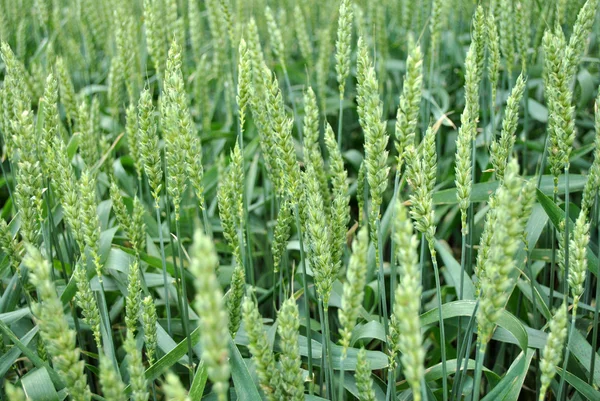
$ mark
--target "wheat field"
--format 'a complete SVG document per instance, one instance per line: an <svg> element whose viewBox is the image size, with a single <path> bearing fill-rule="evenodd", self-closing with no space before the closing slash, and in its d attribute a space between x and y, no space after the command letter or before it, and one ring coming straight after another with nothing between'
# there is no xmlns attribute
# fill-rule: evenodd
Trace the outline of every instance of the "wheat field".
<svg viewBox="0 0 600 401"><path fill-rule="evenodd" d="M600 26L597 0L305 0L0 0L0 401L155 401L159 400L276 401L435 401L600 400L599 314L600 228Z"/></svg>

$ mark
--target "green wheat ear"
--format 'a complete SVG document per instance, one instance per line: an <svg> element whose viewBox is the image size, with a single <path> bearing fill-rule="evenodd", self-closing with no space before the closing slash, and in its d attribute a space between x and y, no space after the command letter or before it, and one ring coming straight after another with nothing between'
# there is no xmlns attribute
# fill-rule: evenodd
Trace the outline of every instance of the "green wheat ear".
<svg viewBox="0 0 600 401"><path fill-rule="evenodd" d="M35 305L34 310L42 339L46 346L47 351L51 355L54 368L64 381L68 392L73 399L85 401L91 400L91 394L84 371L84 361L80 359L81 350L76 347L76 332L70 328L63 310L63 305L56 291L54 283L51 279L51 267L45 259L35 247L27 246L27 255L24 262L31 272L30 278L32 283L36 288L42 303Z"/></svg>
<svg viewBox="0 0 600 401"><path fill-rule="evenodd" d="M533 197L523 195L523 191L530 191L531 187L523 185L518 173L518 163L514 159L508 164L503 184L497 191L495 195L495 223L493 227L493 235L490 241L489 252L487 260L483 261L483 268L479 273L480 289L480 307L477 314L478 322L478 336L483 348L490 339L497 321L508 299L508 292L514 281L514 258L518 249L524 228L524 221L523 210L531 211L531 206L526 203L533 201ZM491 228L487 228L490 233Z"/></svg>
<svg viewBox="0 0 600 401"><path fill-rule="evenodd" d="M493 13L490 12L486 20L486 31L488 55L488 74L491 91L491 107L495 109L496 104L498 84L500 75L500 66L501 62L500 49L499 36L495 18Z"/></svg>
<svg viewBox="0 0 600 401"><path fill-rule="evenodd" d="M123 383L119 374L115 369L109 357L108 356L100 354L100 371L99 378L105 398L117 401L126 401L127 399L124 382Z"/></svg>
<svg viewBox="0 0 600 401"><path fill-rule="evenodd" d="M587 179L582 196L582 209L589 213L592 209L595 199L595 194L597 189L600 184L600 106L600 91L595 103L595 129L596 133L595 142L594 160L589 170Z"/></svg>
<svg viewBox="0 0 600 401"><path fill-rule="evenodd" d="M156 307L153 299L149 295L142 300L142 320L144 332L144 339L146 348L146 352L149 365L153 365L155 357L158 341L157 328L157 318Z"/></svg>
<svg viewBox="0 0 600 401"><path fill-rule="evenodd" d="M467 211L470 204L470 200L472 188L472 144L475 138L477 131L477 125L479 114L479 95L478 91L479 81L477 75L477 70L476 47L472 44L469 49L465 63L465 107L461 116L461 125L459 129L456 143L455 182L457 189L457 197L461 214L461 227L463 236L468 233L467 218Z"/></svg>
<svg viewBox="0 0 600 401"><path fill-rule="evenodd" d="M152 193L155 203L155 207L159 208L160 196L163 185L163 178L162 161L159 146L159 140L156 125L155 109L152 100L152 96L149 90L145 89L141 94L138 106L139 120L138 140L141 151L141 159Z"/></svg>
<svg viewBox="0 0 600 401"><path fill-rule="evenodd" d="M353 15L352 10L352 5L350 0L342 0L340 3L338 26L337 35L337 40L335 44L336 49L335 58L335 70L337 74L338 86L341 98L343 98L346 90L346 81L350 72L350 53L352 50L352 19Z"/></svg>
<svg viewBox="0 0 600 401"><path fill-rule="evenodd" d="M194 284L197 290L195 304L200 319L199 323L202 328L200 340L202 347L202 358L208 367L208 376L213 383L215 391L220 401L225 401L229 385L230 369L228 361L228 319L224 303L222 290L219 285L216 275L216 271L219 261L213 244L209 237L203 234L200 230L196 230L191 251L191 257L190 270L195 277Z"/></svg>
<svg viewBox="0 0 600 401"><path fill-rule="evenodd" d="M395 146L398 153L397 160L398 166L397 168L400 172L406 156L407 149L411 146L415 146L415 139L417 132L418 119L419 109L422 97L423 64L423 58L421 50L419 46L415 46L409 54L406 63L407 67L404 79L403 89L400 98L396 117L395 134L396 139Z"/></svg>
<svg viewBox="0 0 600 401"><path fill-rule="evenodd" d="M126 314L125 318L127 330L133 337L137 329L138 320L141 315L141 282L138 262L136 261L129 266L127 295L126 298Z"/></svg>
<svg viewBox="0 0 600 401"><path fill-rule="evenodd" d="M342 269L343 263L344 250L347 242L347 225L350 219L350 198L348 194L348 185L347 178L348 174L344 167L344 161L337 142L334 135L333 130L328 123L325 132L325 142L329 156L329 165L331 180L332 203L329 209L331 227L332 261L335 265L335 276Z"/></svg>
<svg viewBox="0 0 600 401"><path fill-rule="evenodd" d="M556 311L549 324L550 329L540 364L541 376L541 384L539 397L539 401L543 401L550 384L556 373L562 358L564 343L567 336L567 306L564 302Z"/></svg>
<svg viewBox="0 0 600 401"><path fill-rule="evenodd" d="M342 355L345 357L347 350L350 346L351 334L358 318L364 295L364 287L366 282L367 268L367 262L369 238L367 229L363 226L359 232L357 237L353 242L353 251L348 266L346 274L346 281L343 286L343 292L342 296L341 307L338 312L340 323L340 342L342 346Z"/></svg>
<svg viewBox="0 0 600 401"><path fill-rule="evenodd" d="M584 290L584 284L588 268L587 251L587 247L590 239L589 234L590 225L586 220L588 215L583 208L575 223L569 246L571 252L569 261L570 263L568 281L573 299L573 314L576 313L577 307Z"/></svg>
<svg viewBox="0 0 600 401"><path fill-rule="evenodd" d="M188 394L178 377L178 376L170 372L165 376L165 384L163 385L163 389L168 400L173 401L190 401Z"/></svg>
<svg viewBox="0 0 600 401"><path fill-rule="evenodd" d="M332 260L330 237L330 228L326 223L326 216L316 174L311 164L309 165L307 171L302 174L303 179L305 196L304 200L305 214L305 230L308 242L308 255L314 274L316 288L319 298L323 303L325 310L328 307L333 283L336 277Z"/></svg>
<svg viewBox="0 0 600 401"><path fill-rule="evenodd" d="M278 314L278 324L277 328L280 340L282 351L279 361L282 372L281 379L285 395L284 399L294 401L300 401L304 400L304 390L303 377L301 367L301 360L298 342L299 330L300 325L298 308L294 298L289 298L283 304Z"/></svg>
<svg viewBox="0 0 600 401"><path fill-rule="evenodd" d="M9 401L26 401L26 399L25 394L21 388L22 387L13 386L10 382L6 382L6 392Z"/></svg>
<svg viewBox="0 0 600 401"><path fill-rule="evenodd" d="M368 54L368 49L362 38L359 38L358 45L357 74L358 84L357 88L358 96L357 96L359 120L365 136L365 152L366 174L370 189L371 203L369 214L369 220L372 241L377 244L377 234L376 223L380 217L380 209L383 195L388 183L389 166L387 166L388 153L387 148L389 137L386 131L386 124L382 119L382 103L379 97L379 87L374 68Z"/></svg>
<svg viewBox="0 0 600 401"><path fill-rule="evenodd" d="M275 359L268 340L267 335L263 327L262 318L258 310L256 303L247 295L242 303L242 313L246 332L248 336L249 342L248 348L252 354L252 358L256 366L256 370L259 380L260 386L269 401L278 401L283 399L282 382L282 373L276 366Z"/></svg>
<svg viewBox="0 0 600 401"><path fill-rule="evenodd" d="M305 20L304 15L300 7L297 4L294 9L294 23L299 46L300 48L300 52L306 63L309 70L312 70L313 62L313 50L310 38L309 38Z"/></svg>
<svg viewBox="0 0 600 401"><path fill-rule="evenodd" d="M329 200L330 197L327 180L327 175L319 141L320 136L319 121L319 112L316 97L311 86L304 92L304 108L305 114L303 122L303 128L304 162L313 166L317 174L322 195L324 200Z"/></svg>
<svg viewBox="0 0 600 401"><path fill-rule="evenodd" d="M395 290L395 300L390 325L389 341L393 360L396 353L400 353L404 374L413 392L413 398L417 401L421 399L421 384L424 374L424 362L425 354L422 344L423 340L419 321L421 292L422 294L421 275L417 251L419 241L413 231L413 225L408 216L407 211L399 198L395 205L394 235L393 240L395 242L397 251L394 257L400 269L400 282Z"/></svg>
<svg viewBox="0 0 600 401"><path fill-rule="evenodd" d="M520 74L507 101L500 139L492 143L490 147L490 161L494 168L498 180L502 181L508 160L512 153L516 138L515 134L517 129L519 113L519 105L522 99L525 87L526 79Z"/></svg>
<svg viewBox="0 0 600 401"><path fill-rule="evenodd" d="M355 376L359 399L365 401L375 401L376 399L375 393L373 387L373 381L371 377L371 371L370 364L367 358L367 354L365 349L361 348L357 355L357 362Z"/></svg>

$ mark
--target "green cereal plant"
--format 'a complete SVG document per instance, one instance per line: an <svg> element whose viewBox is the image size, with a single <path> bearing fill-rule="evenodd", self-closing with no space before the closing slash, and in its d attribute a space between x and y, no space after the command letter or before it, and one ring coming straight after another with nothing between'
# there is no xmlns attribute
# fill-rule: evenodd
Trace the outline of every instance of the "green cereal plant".
<svg viewBox="0 0 600 401"><path fill-rule="evenodd" d="M200 319L199 323L202 328L200 340L202 348L202 358L207 367L208 376L213 383L216 392L220 401L226 400L229 385L230 369L228 359L228 350L227 346L229 337L228 328L228 319L224 303L222 290L217 280L216 271L219 261L213 244L209 237L197 229L194 234L194 240L191 251L191 261L189 269L195 277L194 284L197 290L195 304L196 310Z"/></svg>
<svg viewBox="0 0 600 401"><path fill-rule="evenodd" d="M562 359L564 345L567 334L567 306L564 302L555 312L549 324L550 329L546 343L544 347L542 359L540 361L541 383L538 401L543 401L546 397L546 393L557 371L557 369Z"/></svg>
<svg viewBox="0 0 600 401"><path fill-rule="evenodd" d="M291 226L294 218L292 214L293 208L290 200L286 196L281 204L277 216L275 227L273 231L273 239L271 247L271 251L273 257L274 273L278 273L281 265L281 261L286 249L287 243L291 233Z"/></svg>
<svg viewBox="0 0 600 401"><path fill-rule="evenodd" d="M596 98L595 107L595 129L596 133L595 142L594 159L588 173L588 177L583 191L581 207L586 213L590 213L593 207L595 199L595 193L600 185L600 95Z"/></svg>
<svg viewBox="0 0 600 401"><path fill-rule="evenodd" d="M238 141L231 154L231 162L221 181L217 195L220 216L223 227L223 233L229 245L231 246L236 264L232 276L230 289L227 295L226 305L229 316L229 330L232 337L237 333L241 320L241 303L245 292L246 276L246 269L252 275L250 268L244 261L245 237L245 228L243 198L244 184L243 157L240 150Z"/></svg>
<svg viewBox="0 0 600 401"><path fill-rule="evenodd" d="M565 21L568 0L557 0L556 3L556 19L558 23L562 25Z"/></svg>
<svg viewBox="0 0 600 401"><path fill-rule="evenodd" d="M516 137L515 133L518 125L519 109L526 83L526 81L522 74L518 78L515 85L512 90L507 101L501 134L497 141L493 141L490 147L490 160L495 171L497 179L501 181L503 180L505 170L509 157L512 153Z"/></svg>
<svg viewBox="0 0 600 401"><path fill-rule="evenodd" d="M43 199L42 170L38 159L36 147L36 141L34 137L34 129L33 112L29 110L24 110L18 115L13 123L12 131L14 132L15 143L19 153L19 159L17 163L16 183L14 195L16 205L21 216L21 227L20 232L24 241L31 244L37 244L42 217L43 209Z"/></svg>
<svg viewBox="0 0 600 401"><path fill-rule="evenodd" d="M98 136L95 131L96 127L92 118L90 105L84 100L79 106L78 111L76 128L80 135L80 154L88 169L92 170L93 167L100 157L99 154L99 145Z"/></svg>
<svg viewBox="0 0 600 401"><path fill-rule="evenodd" d="M170 401L190 401L187 392L181 383L177 375L170 372L166 374L165 380L165 384L163 385L163 389L166 395Z"/></svg>
<svg viewBox="0 0 600 401"><path fill-rule="evenodd" d="M164 15L163 11L164 5L164 0L144 0L144 21L146 36L146 40L148 52L154 63L155 70L160 82L164 74L166 56L167 38L165 30L165 26L161 19Z"/></svg>
<svg viewBox="0 0 600 401"><path fill-rule="evenodd" d="M276 76L268 70L265 70L269 77L267 83L267 108L271 124L271 137L273 141L273 149L275 153L275 164L281 175L279 182L280 187L278 192L280 196L284 194L291 197L291 199L299 199L298 192L300 185L300 172L297 160L292 134L292 126L293 120L288 118L286 114L282 96Z"/></svg>
<svg viewBox="0 0 600 401"><path fill-rule="evenodd" d="M304 15L300 7L297 4L294 9L294 24L299 47L302 56L305 61L309 71L312 70L313 62L313 49L312 45L311 40L308 33L305 20Z"/></svg>
<svg viewBox="0 0 600 401"><path fill-rule="evenodd" d="M157 328L157 316L155 303L151 296L147 296L142 301L142 309L141 314L144 333L144 339L146 350L146 355L150 366L154 364L158 341Z"/></svg>
<svg viewBox="0 0 600 401"><path fill-rule="evenodd" d="M50 73L46 79L46 83L42 102L43 106L43 115L44 119L39 146L42 167L44 175L48 176L50 168L47 164L47 159L44 155L44 153L52 143L52 138L61 135L58 108L58 82L54 74Z"/></svg>
<svg viewBox="0 0 600 401"><path fill-rule="evenodd" d="M175 0L165 0L166 12L164 16L166 21L168 35L175 38L178 43L185 43L185 33L183 29L183 19L178 17L178 2Z"/></svg>
<svg viewBox="0 0 600 401"><path fill-rule="evenodd" d="M572 314L576 315L577 308L580 299L584 291L584 284L588 268L587 252L587 248L589 241L589 224L586 220L588 215L582 210L577 219L573 230L573 234L569 244L570 252L568 281L573 299L573 307Z"/></svg>
<svg viewBox="0 0 600 401"><path fill-rule="evenodd" d="M116 46L116 52L111 61L108 80L109 80L108 95L110 106L116 111L125 103L124 90L125 82L131 77L127 77L127 51L125 43L127 41L126 20L127 20L120 10L115 9L113 15L116 26L115 36Z"/></svg>
<svg viewBox="0 0 600 401"><path fill-rule="evenodd" d="M129 376L129 385L131 389L131 401L148 401L149 395L147 388L148 384L145 377L145 371L142 359L142 354L136 343L135 337L132 332L128 331L124 344L124 348L126 353L126 358Z"/></svg>
<svg viewBox="0 0 600 401"><path fill-rule="evenodd" d="M512 72L514 67L515 57L515 38L514 17L513 4L512 0L499 0L499 18L500 48L506 62L506 66L509 79L512 77Z"/></svg>
<svg viewBox="0 0 600 401"><path fill-rule="evenodd" d="M330 227L326 224L327 216L320 190L317 175L313 166L309 164L306 171L302 173L303 193L303 206L304 228L301 229L299 206L295 206L296 223L300 236L302 230L305 234L307 249L306 254L312 268L316 290L319 302L319 314L321 322L324 326L322 333L323 341L325 345L324 354L327 358L331 368L331 355L329 347L325 340L330 338L329 320L327 316L332 287L337 275L336 267L333 262L332 257ZM332 390L331 383L333 373L331 369L326 369L326 387L328 392ZM303 271L305 293L307 292L306 271ZM303 245L301 242L301 258L305 264ZM305 296L305 306L309 299ZM308 322L309 314L305 313ZM311 347L308 352L311 353ZM309 369L310 373L312 365Z"/></svg>
<svg viewBox="0 0 600 401"><path fill-rule="evenodd" d="M422 344L423 340L419 323L420 303L422 290L421 281L421 273L419 269L417 249L418 239L413 233L413 224L408 217L407 211L399 199L395 203L394 239L397 251L393 263L397 263L400 268L400 282L395 290L395 300L390 325L391 350L393 354L400 353L404 374L413 392L413 398L417 401L421 399L421 382L424 376L424 360L425 354Z"/></svg>
<svg viewBox="0 0 600 401"><path fill-rule="evenodd" d="M64 60L60 57L56 58L55 71L59 87L60 101L63 106L64 107L68 126L71 127L72 122L77 116L77 104L75 90L68 70Z"/></svg>
<svg viewBox="0 0 600 401"><path fill-rule="evenodd" d="M219 210L223 232L225 238L232 249L237 266L244 267L244 263L242 253L245 245L244 230L243 189L244 176L243 167L243 159L237 142L231 154L231 162L228 169L222 172L217 195Z"/></svg>
<svg viewBox="0 0 600 401"><path fill-rule="evenodd" d="M261 388L269 401L278 401L283 399L282 380L282 372L277 368L274 356L262 323L262 318L258 310L256 303L247 295L242 303L242 312L245 329L247 333L249 341L249 349L252 354L252 359L256 366L256 370Z"/></svg>
<svg viewBox="0 0 600 401"><path fill-rule="evenodd" d="M344 360L349 347L353 328L355 327L362 303L364 295L363 289L366 283L367 267L368 246L369 242L367 229L363 226L360 230L357 237L353 242L353 249L346 273L346 281L344 284L341 305L338 313L340 322L340 342L342 346L342 357Z"/></svg>
<svg viewBox="0 0 600 401"><path fill-rule="evenodd" d="M139 118L138 141L140 148L140 153L143 167L149 182L156 209L159 209L160 197L163 185L163 176L161 154L159 146L159 140L156 125L155 109L152 100L152 96L149 90L145 89L141 94L138 106Z"/></svg>
<svg viewBox="0 0 600 401"><path fill-rule="evenodd" d="M216 0L209 0L205 2L210 33L212 40L214 51L213 58L213 65L214 73L218 74L219 71L216 68L227 65L228 46L227 19L220 1Z"/></svg>
<svg viewBox="0 0 600 401"><path fill-rule="evenodd" d="M415 145L415 139L417 132L419 109L422 97L423 67L422 69L423 58L421 50L419 46L415 46L410 52L407 58L406 65L407 65L402 92L400 99L396 117L395 132L395 147L398 153L397 160L397 174L400 174L406 153L407 148Z"/></svg>
<svg viewBox="0 0 600 401"><path fill-rule="evenodd" d="M63 311L63 307L51 277L51 267L35 247L28 246L25 264L31 271L31 281L37 290L42 303L36 305L34 309L41 336L48 352L51 356L54 368L61 376L71 397L77 400L87 401L91 400L91 394L84 371L84 361L80 359L81 350L76 347L76 334L74 330L70 329Z"/></svg>
<svg viewBox="0 0 600 401"><path fill-rule="evenodd" d="M21 260L20 253L19 244L16 238L14 238L9 226L4 219L0 219L0 247L5 254L13 271L19 271L19 268Z"/></svg>
<svg viewBox="0 0 600 401"><path fill-rule="evenodd" d="M267 23L268 30L270 41L270 46L273 53L279 63L285 68L285 49L284 42L281 31L276 21L276 19L271 8L267 6L265 10L265 16Z"/></svg>
<svg viewBox="0 0 600 401"><path fill-rule="evenodd" d="M481 373L483 358L487 344L491 338L496 323L507 301L515 279L514 274L515 265L514 258L519 246L524 228L524 221L523 210L531 210L531 206L525 203L534 201L532 197L525 195L523 191L531 191L531 186L523 186L518 175L518 162L513 159L508 163L503 184L495 193L496 200L494 226L487 260L483 261L483 268L479 271L480 291L480 305L477 313L478 329L478 352L475 377L476 384L475 388L480 388Z"/></svg>
<svg viewBox="0 0 600 401"><path fill-rule="evenodd" d="M239 58L238 69L238 75L237 94L236 98L238 109L240 133L243 133L246 114L246 109L250 101L250 95L252 75L250 54L245 40L241 38L238 51ZM241 140L243 137L239 136Z"/></svg>
<svg viewBox="0 0 600 401"><path fill-rule="evenodd" d="M456 143L455 182L457 189L457 197L461 214L461 224L463 238L468 234L467 215L472 189L472 150L473 142L477 132L478 112L479 99L475 48L472 44L467 54L465 65L466 69L465 76L465 107L461 115L461 125L459 129Z"/></svg>
<svg viewBox="0 0 600 401"><path fill-rule="evenodd" d="M349 0L341 0L340 5L337 34L337 39L335 43L335 70L337 74L338 87L340 94L340 103L338 129L338 142L341 146L342 129L341 128L344 110L343 105L346 88L346 82L350 73L350 54L352 50L352 21L353 17L352 2Z"/></svg>
<svg viewBox="0 0 600 401"><path fill-rule="evenodd" d="M545 66L545 84L549 113L548 127L549 145L548 155L551 171L554 177L555 191L557 193L558 176L563 170L567 172L570 164L569 160L576 134L574 116L574 108L572 104L572 92L570 88L568 72L568 54L571 48L566 45L564 36L560 30L555 35L548 31L544 36L544 51L546 55Z"/></svg>
<svg viewBox="0 0 600 401"><path fill-rule="evenodd" d="M66 145L60 137L56 136L52 138L52 144L48 146L45 152L48 158L49 173L52 178L51 182L52 188L62 206L65 219L71 230L71 234L80 250L83 250L85 246L82 227L83 222L80 218L80 210L79 187L69 158L67 152Z"/></svg>
<svg viewBox="0 0 600 401"><path fill-rule="evenodd" d="M304 98L304 104L305 114L303 124L303 135L304 155L305 163L313 166L318 178L321 192L324 200L329 200L330 196L328 187L326 170L319 142L320 133L319 126L319 112L316 97L311 87L305 91Z"/></svg>
<svg viewBox="0 0 600 401"><path fill-rule="evenodd" d="M126 316L125 317L127 332L135 335L139 318L141 314L141 283L139 265L137 261L135 261L129 265L127 295L125 301Z"/></svg>
<svg viewBox="0 0 600 401"><path fill-rule="evenodd" d="M82 263L77 263L75 267L73 275L77 286L76 300L83 313L84 320L91 328L96 344L99 350L101 346L100 318L98 305L92 291L90 283L87 276L87 271L85 267Z"/></svg>
<svg viewBox="0 0 600 401"><path fill-rule="evenodd" d="M495 194L495 215L493 228L494 232L489 249L489 257L483 261L483 268L478 278L481 283L480 307L478 311L478 334L480 342L484 346L490 338L495 324L508 298L508 290L512 287L514 279L512 275L514 267L513 259L517 250L523 227L522 209L527 206L523 203L523 186L518 175L518 163L513 159L508 163L503 184Z"/></svg>
<svg viewBox="0 0 600 401"><path fill-rule="evenodd" d="M487 17L486 22L486 31L488 55L488 77L490 85L490 100L491 112L495 111L499 78L500 64L501 64L499 35L494 14L490 12Z"/></svg>
<svg viewBox="0 0 600 401"><path fill-rule="evenodd" d="M132 157L139 184L139 189L141 192L141 183L143 172L143 160L141 152L142 152L139 140L139 133L138 118L136 104L132 102L129 105L126 110L126 121L125 132L129 150Z"/></svg>
<svg viewBox="0 0 600 401"><path fill-rule="evenodd" d="M365 136L365 152L366 174L370 189L371 201L369 213L369 221L372 241L376 244L375 248L378 254L380 247L377 237L378 233L377 225L380 218L380 209L383 193L387 186L389 170L387 163L388 152L386 149L389 137L386 132L386 124L382 119L382 103L379 97L379 89L373 66L368 55L368 49L362 38L358 39L357 78L358 82L357 95L359 120Z"/></svg>
<svg viewBox="0 0 600 401"><path fill-rule="evenodd" d="M200 58L197 64L197 68L195 74L196 76L194 88L194 95L196 102L200 104L200 109L202 132L211 132L212 112L211 100L209 94L209 80L211 77L211 66L208 61L207 55L203 54Z"/></svg>
<svg viewBox="0 0 600 401"><path fill-rule="evenodd" d="M6 383L6 393L9 401L26 401L25 395L23 391L20 387L13 386L12 384L8 383Z"/></svg>
<svg viewBox="0 0 600 401"><path fill-rule="evenodd" d="M187 169L189 153L187 148L190 144L188 140L191 135L188 131L191 123L187 109L187 104L183 90L183 81L181 73L181 49L177 42L173 42L169 50L163 86L163 97L161 101L161 125L163 129L165 145L166 183L166 188L174 207L174 214L177 222L180 218L180 210L182 197L186 189L188 173Z"/></svg>
<svg viewBox="0 0 600 401"><path fill-rule="evenodd" d="M422 240L427 242L433 266L436 285L436 292L440 330L441 347L442 365L443 376L445 377L446 367L445 336L444 322L441 310L442 306L442 299L440 277L435 248L435 235L436 231L435 212L433 205L433 191L435 186L437 169L437 158L435 142L436 138L436 130L430 125L417 152L412 146L407 149L407 180L413 192L410 196L411 209L409 214L415 223L415 227L422 235ZM447 380L443 379L444 397L447 398ZM423 269L424 260L422 258L421 263ZM421 246L425 249L424 241Z"/></svg>
<svg viewBox="0 0 600 401"><path fill-rule="evenodd" d="M237 265L234 269L232 275L230 287L226 299L226 307L229 318L229 332L232 338L234 338L239 329L242 318L241 313L241 305L245 291L246 285L246 277L243 266Z"/></svg>
<svg viewBox="0 0 600 401"><path fill-rule="evenodd" d="M363 161L360 165L358 173L357 182L357 197L359 222L362 225L364 221L368 221L368 218L365 212L366 190L366 171L365 162Z"/></svg>
<svg viewBox="0 0 600 401"><path fill-rule="evenodd" d="M485 36L487 31L486 26L486 21L483 8L480 4L477 8L473 17L472 26L473 31L472 36L472 43L471 45L475 47L476 57L476 68L477 82L481 81L483 74L483 69L485 58L485 51L486 41Z"/></svg>
<svg viewBox="0 0 600 401"><path fill-rule="evenodd" d="M576 73L582 57L586 49L588 38L591 32L599 2L598 0L587 0L579 11L571 36L569 39L568 48L565 54L566 75L569 82L573 79Z"/></svg>
<svg viewBox="0 0 600 401"><path fill-rule="evenodd" d="M430 44L431 56L434 60L437 56L439 43L441 35L442 30L445 28L446 10L448 6L447 2L440 0L433 0L432 5L431 17L429 22L430 40Z"/></svg>
<svg viewBox="0 0 600 401"><path fill-rule="evenodd" d="M202 50L205 28L204 18L200 10L199 3L195 1L190 1L188 5L189 31L189 35L192 52L192 58L197 61L202 57Z"/></svg>
<svg viewBox="0 0 600 401"><path fill-rule="evenodd" d="M288 298L282 305L278 315L278 323L277 328L280 340L280 344L282 351L279 362L281 370L281 384L284 395L282 399L293 401L300 401L304 400L304 390L303 377L301 369L301 361L298 342L299 318L298 308L294 298Z"/></svg>
<svg viewBox="0 0 600 401"><path fill-rule="evenodd" d="M124 382L123 383L119 374L115 369L110 358L101 354L100 357L100 370L99 379L105 398L117 401L126 401L127 399Z"/></svg>
<svg viewBox="0 0 600 401"><path fill-rule="evenodd" d="M317 51L318 53L316 63L316 86L318 94L319 106L324 116L327 110L326 100L327 98L327 84L329 79L330 71L331 57L333 42L332 42L330 26L319 30L317 34Z"/></svg>
<svg viewBox="0 0 600 401"><path fill-rule="evenodd" d="M347 242L347 225L350 219L350 208L349 206L350 198L348 194L349 189L347 181L347 172L344 167L344 162L339 147L337 143L331 126L328 123L325 130L325 142L329 156L329 165L331 180L332 203L329 209L331 228L330 232L332 248L332 261L335 265L334 270L337 274L341 270L343 263L344 250Z"/></svg>
<svg viewBox="0 0 600 401"><path fill-rule="evenodd" d="M517 52L521 61L521 73L524 74L527 70L528 53L531 42L532 7L532 0L519 0L514 3L515 19L515 35L517 50Z"/></svg>
<svg viewBox="0 0 600 401"><path fill-rule="evenodd" d="M367 354L365 349L361 348L357 355L357 362L355 376L358 393L358 398L363 401L376 401L375 394L373 387L373 381L371 377L371 373L370 364L367 358Z"/></svg>
<svg viewBox="0 0 600 401"><path fill-rule="evenodd" d="M85 266L88 254L91 258L99 280L101 284L103 272L99 252L101 228L97 211L96 192L96 180L91 175L89 170L85 169L82 173L79 183L80 209L81 229L83 233L83 238L87 251L82 248L82 262Z"/></svg>
<svg viewBox="0 0 600 401"><path fill-rule="evenodd" d="M302 174L305 197L305 228L308 242L308 253L314 275L315 284L319 298L322 302L325 309L328 308L333 282L336 278L332 258L330 236L330 227L325 224L326 220L326 215L317 177L313 166L309 165L307 171Z"/></svg>

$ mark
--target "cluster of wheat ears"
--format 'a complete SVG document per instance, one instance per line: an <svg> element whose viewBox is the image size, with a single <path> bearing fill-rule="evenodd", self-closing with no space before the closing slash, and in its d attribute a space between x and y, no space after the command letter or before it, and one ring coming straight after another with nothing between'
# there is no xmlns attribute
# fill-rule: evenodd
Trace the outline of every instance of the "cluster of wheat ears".
<svg viewBox="0 0 600 401"><path fill-rule="evenodd" d="M0 197L0 400L219 400L272 401L343 400L600 400L600 362L598 358L600 239L600 95L594 99L600 79L600 24L595 24L599 0L309 0L301 2L286 0L1 0L0 5L1 72L0 129L2 147Z"/></svg>

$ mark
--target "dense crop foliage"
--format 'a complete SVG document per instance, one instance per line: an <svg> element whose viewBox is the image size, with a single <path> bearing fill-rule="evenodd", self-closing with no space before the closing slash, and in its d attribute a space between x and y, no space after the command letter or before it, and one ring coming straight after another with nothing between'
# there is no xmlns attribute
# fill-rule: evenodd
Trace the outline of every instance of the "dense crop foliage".
<svg viewBox="0 0 600 401"><path fill-rule="evenodd" d="M222 401L389 400L600 400L599 320L600 222L600 25L597 21L598 0L380 0L269 1L265 0L5 0L0 1L0 134L2 148L0 194L0 400L217 400Z"/></svg>

